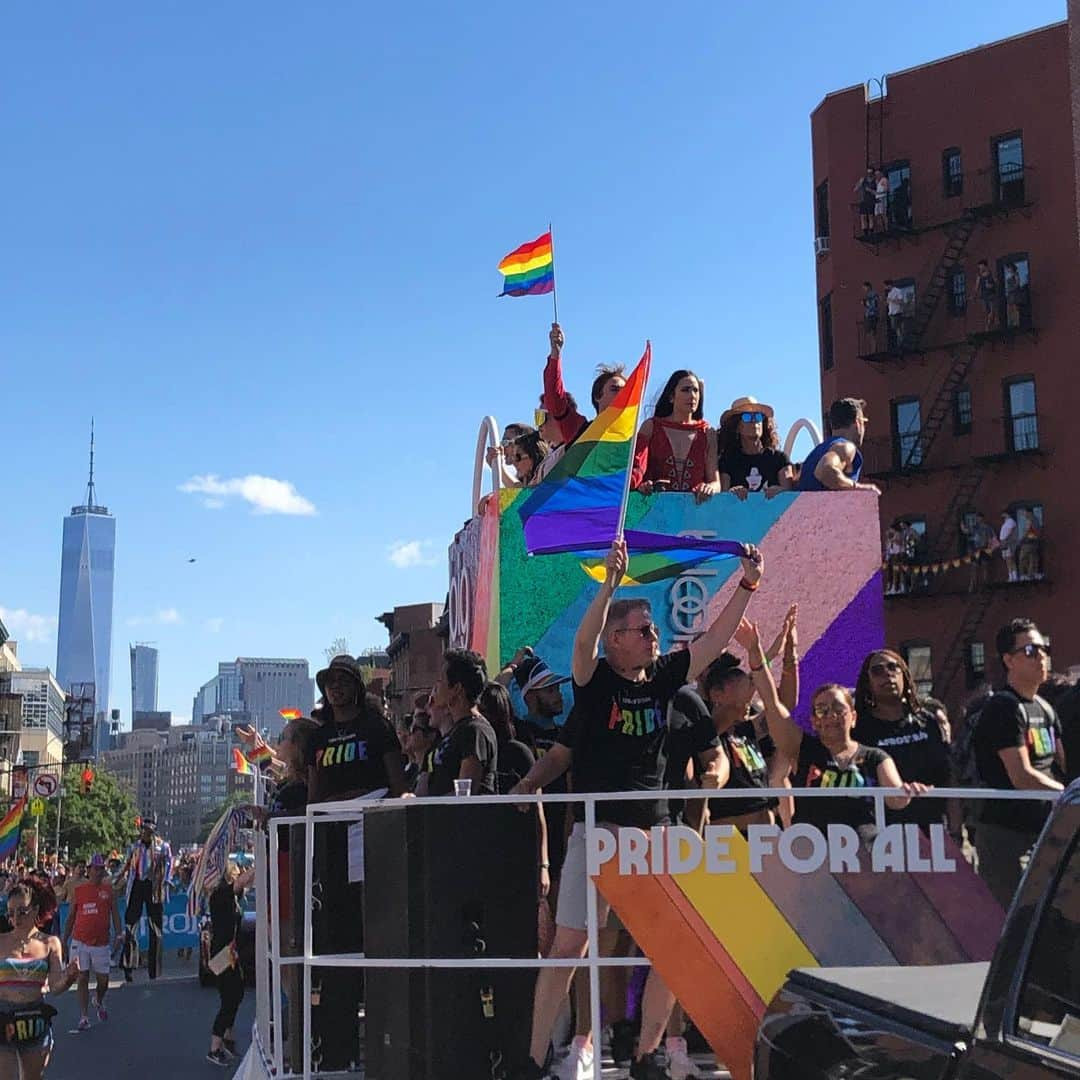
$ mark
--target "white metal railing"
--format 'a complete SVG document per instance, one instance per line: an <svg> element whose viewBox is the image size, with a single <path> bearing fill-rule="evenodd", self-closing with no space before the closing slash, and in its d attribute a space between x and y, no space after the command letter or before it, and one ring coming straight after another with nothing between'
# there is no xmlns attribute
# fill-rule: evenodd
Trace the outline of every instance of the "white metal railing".
<svg viewBox="0 0 1080 1080"><path fill-rule="evenodd" d="M647 956L601 957L598 953L596 885L587 873L587 953L583 959L511 958L486 956L470 958L370 958L363 954L314 954L313 927L314 840L316 823L356 823L366 811L377 807L409 812L412 807L445 804L476 807L556 803L584 804L587 860L592 857L597 803L658 800L746 799L748 789L667 789L661 792L649 791L455 797L449 796L408 799L352 800L309 805L304 816L275 817L268 825L269 845L256 844L257 892L256 947L257 1011L252 1040L265 1074L283 1080L309 1080L322 1074L312 1071L311 1011L312 968L529 969L586 967L589 973L591 1026L597 1048L601 1026L599 975L602 967L650 967ZM280 827L304 826L304 902L303 954L282 956L278 864ZM283 967L303 966L302 1072L285 1071L281 974ZM902 789L878 788L753 788L754 798L854 798L874 800L877 828L886 825L886 799L906 794ZM1049 791L1005 791L993 789L934 788L921 798L999 801L1055 801L1060 793ZM258 992L264 982L266 993ZM262 794L257 781L256 794Z"/></svg>

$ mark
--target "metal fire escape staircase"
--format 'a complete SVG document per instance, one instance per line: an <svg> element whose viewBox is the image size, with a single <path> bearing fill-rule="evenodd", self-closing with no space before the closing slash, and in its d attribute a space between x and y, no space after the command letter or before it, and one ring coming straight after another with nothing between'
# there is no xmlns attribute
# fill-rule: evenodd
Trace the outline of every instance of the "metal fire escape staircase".
<svg viewBox="0 0 1080 1080"><path fill-rule="evenodd" d="M960 628L949 647L944 663L934 681L935 696L945 700L964 664L965 652L968 643L976 639L982 623L995 596L989 587L984 586L980 591L970 594Z"/></svg>

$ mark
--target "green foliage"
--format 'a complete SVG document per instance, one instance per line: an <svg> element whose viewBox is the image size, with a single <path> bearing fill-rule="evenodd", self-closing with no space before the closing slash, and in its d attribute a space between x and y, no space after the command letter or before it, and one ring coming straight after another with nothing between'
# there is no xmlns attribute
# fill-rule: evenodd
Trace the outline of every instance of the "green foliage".
<svg viewBox="0 0 1080 1080"><path fill-rule="evenodd" d="M65 792L61 806L58 797L47 801L45 814L40 819L40 850L51 850L55 840L58 808L60 813L60 847L68 846L68 860L84 859L96 852L107 854L114 849L124 853L136 835L135 819L138 813L131 794L113 775L97 766L94 767L95 777L89 792L83 795L81 780L83 765L71 765L64 769L63 784ZM34 819L28 815L23 822L24 845L33 828Z"/></svg>
<svg viewBox="0 0 1080 1080"><path fill-rule="evenodd" d="M197 842L201 844L205 843L211 830L221 815L234 806L249 804L251 800L251 792L236 791L214 809L204 814L200 826Z"/></svg>

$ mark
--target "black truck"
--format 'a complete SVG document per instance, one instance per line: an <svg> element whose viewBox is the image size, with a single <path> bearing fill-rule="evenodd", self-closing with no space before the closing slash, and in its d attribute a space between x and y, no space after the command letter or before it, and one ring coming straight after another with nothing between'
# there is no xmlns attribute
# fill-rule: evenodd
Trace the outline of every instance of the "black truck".
<svg viewBox="0 0 1080 1080"><path fill-rule="evenodd" d="M1057 802L1045 826L1007 916L992 962L935 966L794 969L770 1005L759 1029L754 1058L754 1080L868 1080L1029 1080L1080 1076L1080 781L1075 781Z"/></svg>

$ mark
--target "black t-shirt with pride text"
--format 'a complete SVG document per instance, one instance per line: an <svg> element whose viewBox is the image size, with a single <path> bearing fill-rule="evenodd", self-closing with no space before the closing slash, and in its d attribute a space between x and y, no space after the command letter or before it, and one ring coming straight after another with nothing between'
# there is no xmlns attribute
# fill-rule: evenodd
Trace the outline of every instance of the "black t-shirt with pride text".
<svg viewBox="0 0 1080 1080"><path fill-rule="evenodd" d="M820 788L870 788L878 786L877 768L891 756L877 748L860 745L850 763L845 766L838 765L830 752L818 738L804 733L793 783L795 787ZM828 824L847 824L857 829L874 826L876 822L873 800L854 797L832 798L796 797L794 822L816 826L824 831Z"/></svg>
<svg viewBox="0 0 1080 1080"><path fill-rule="evenodd" d="M1010 686L997 691L988 699L978 716L973 740L978 773L986 787L1004 790L1015 790L999 753L1003 749L1026 747L1032 768L1050 778L1062 779L1056 774L1055 763L1061 731L1053 706L1040 697L1030 700L1021 698ZM986 801L981 810L981 821L1026 832L1038 832L1049 813L1050 802Z"/></svg>
<svg viewBox="0 0 1080 1080"><path fill-rule="evenodd" d="M686 683L690 662L688 649L662 655L647 671L644 681L633 682L618 675L605 658L601 658L590 681L584 687L574 683L574 709L559 735L559 742L573 750L572 774L575 792L660 791L664 790L669 750L668 706L679 689ZM669 806L666 798L628 802L604 802L597 805L597 821L644 828L669 821ZM584 809L575 805L575 820L584 820ZM680 713L672 711L672 724L681 726Z"/></svg>
<svg viewBox="0 0 1080 1080"><path fill-rule="evenodd" d="M365 715L355 725L345 728L332 722L323 725L314 733L311 746L312 762L318 774L318 791L320 799L329 800L350 794L361 794L390 786L384 757L391 752L400 752L400 744L389 722L381 716Z"/></svg>

